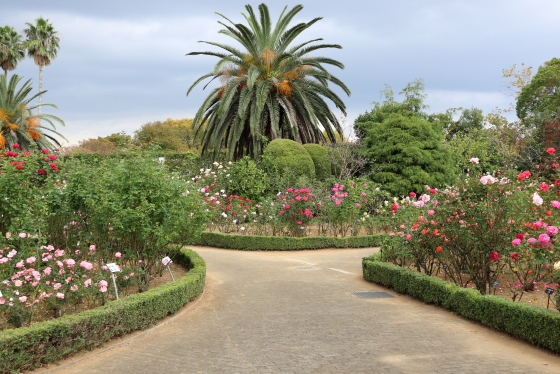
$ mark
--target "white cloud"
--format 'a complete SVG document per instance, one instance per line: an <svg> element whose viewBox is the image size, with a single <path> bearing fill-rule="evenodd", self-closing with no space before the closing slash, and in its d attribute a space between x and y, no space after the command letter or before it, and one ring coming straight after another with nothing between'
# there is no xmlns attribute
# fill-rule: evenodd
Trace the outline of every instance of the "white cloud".
<svg viewBox="0 0 560 374"><path fill-rule="evenodd" d="M450 90L426 90L427 98L426 102L430 107L430 112L442 112L450 108L457 108L461 107L466 109L473 107L479 108L486 114L490 113L496 108L506 109L510 107L512 101L510 97L506 97L502 92L480 92L472 91ZM508 116L509 121L517 120L516 115L512 113Z"/></svg>

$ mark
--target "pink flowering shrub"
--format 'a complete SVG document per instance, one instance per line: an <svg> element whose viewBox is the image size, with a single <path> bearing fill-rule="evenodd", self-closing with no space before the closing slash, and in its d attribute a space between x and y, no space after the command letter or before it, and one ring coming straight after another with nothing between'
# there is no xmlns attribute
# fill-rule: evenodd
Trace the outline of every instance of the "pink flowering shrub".
<svg viewBox="0 0 560 374"><path fill-rule="evenodd" d="M395 223L394 230L390 233L382 250L387 260L406 266L413 266L426 273L443 272L447 278L462 286L474 284L481 293L493 293L496 281L506 271L514 276L516 280L511 288L514 300L525 292L534 290L537 283L547 282L552 285L560 284L560 255L557 244L560 221L560 183L555 159L542 163L536 172L524 171L515 173L507 177L499 173L488 175L467 177L464 182L435 194L427 193L421 196L407 197L407 204L403 204L395 210L395 219L400 219L400 223Z"/></svg>
<svg viewBox="0 0 560 374"><path fill-rule="evenodd" d="M418 197L408 198L407 207L397 211L402 218L406 229L411 231L412 237L407 242L409 248L402 253L409 258L405 261L419 270L429 273L443 271L449 279L462 286L473 284L482 294L493 293L494 284L508 263L507 259L511 246L512 239L515 235L518 227L516 223L530 215L535 207L530 190L525 189L516 182L501 175L473 176L466 179L464 183L433 193L427 192ZM389 242L399 240L400 236L392 236ZM391 253L391 248L386 251Z"/></svg>
<svg viewBox="0 0 560 374"><path fill-rule="evenodd" d="M332 185L330 193L323 203L321 213L325 217L322 229L332 230L335 236L357 235L361 227L367 227L371 232L372 226L379 226L379 222L372 219L382 206L388 195L371 186L371 182L364 179L348 179Z"/></svg>
<svg viewBox="0 0 560 374"><path fill-rule="evenodd" d="M315 198L308 188L302 188L298 189L288 188L285 193L282 193L277 200L278 206L279 204L278 220L280 224L284 225L291 236L300 237L305 235L306 228L311 224L313 219L317 214L317 205L315 201Z"/></svg>
<svg viewBox="0 0 560 374"><path fill-rule="evenodd" d="M23 255L13 248L5 247L0 251L0 278L4 279L0 284L0 319L2 323L0 329L5 329L7 324L18 327L28 324L38 318L42 317L43 310L50 310L55 318L67 313L76 312L76 306L84 302L93 307L104 304L107 300L114 297L114 290L108 288L111 275L105 265L100 265L97 259L95 245L85 250L86 256L76 252L72 253L49 245L41 247L36 256L28 256ZM119 292L126 294L127 288L136 283L130 281L135 278L133 272L125 265L120 264L121 273L116 274Z"/></svg>

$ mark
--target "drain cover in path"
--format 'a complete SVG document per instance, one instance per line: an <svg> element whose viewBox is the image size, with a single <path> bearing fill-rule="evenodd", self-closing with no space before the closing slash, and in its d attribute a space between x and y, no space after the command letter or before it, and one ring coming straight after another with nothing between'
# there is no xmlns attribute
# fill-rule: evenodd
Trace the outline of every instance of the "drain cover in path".
<svg viewBox="0 0 560 374"><path fill-rule="evenodd" d="M367 292L352 292L351 294L356 297L360 299L370 299L389 298L394 298L394 296L386 292L373 292L369 291Z"/></svg>

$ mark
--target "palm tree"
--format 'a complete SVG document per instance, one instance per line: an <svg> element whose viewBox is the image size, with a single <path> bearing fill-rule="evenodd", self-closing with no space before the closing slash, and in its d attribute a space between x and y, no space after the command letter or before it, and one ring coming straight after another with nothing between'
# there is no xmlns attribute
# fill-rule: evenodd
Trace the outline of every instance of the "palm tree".
<svg viewBox="0 0 560 374"><path fill-rule="evenodd" d="M35 64L39 66L39 91L40 93L38 99L40 105L42 101L42 89L43 67L50 65L51 61L52 60L57 57L60 39L59 34L49 22L41 17L35 20L35 24L27 23L26 24L29 28L23 30L27 37L26 45L29 57L33 57ZM38 108L39 114L41 110L41 105Z"/></svg>
<svg viewBox="0 0 560 374"><path fill-rule="evenodd" d="M10 146L16 143L20 144L24 149L29 149L32 144L36 144L40 148L44 148L52 150L56 146L60 147L60 143L51 133L66 140L62 135L55 130L54 120L64 126L64 122L59 118L53 115L47 114L34 114L32 111L43 106L57 107L52 104L43 104L29 105L30 102L46 91L40 92L28 98L28 96L32 90L29 79L21 87L17 87L22 77L15 74L8 80L3 76L0 75L0 149L3 149L6 145ZM42 126L41 121L48 123L51 126Z"/></svg>
<svg viewBox="0 0 560 374"><path fill-rule="evenodd" d="M324 48L342 48L334 44L311 44L323 39L314 39L291 46L292 41L301 33L322 18L316 18L306 23L299 23L288 29L289 23L304 6L298 5L288 11L285 7L276 24L272 26L268 8L265 4L260 4L258 20L250 4L245 6L248 14L242 13L249 26L234 23L226 17L217 13L232 25L220 22L225 28L220 33L229 36L241 44L244 50L220 43L201 41L222 49L227 52L191 52L186 55L206 55L218 57L219 61L211 72L202 76L188 89L187 96L198 83L208 78L220 79L222 86L212 90L198 111L193 122L197 134L203 132L202 153L213 151L214 158L224 146L227 150L227 157L234 160L246 155L259 159L266 141L278 138L287 138L303 143L318 143L326 140L322 130L330 141L336 142L336 132L342 133L341 126L323 98L329 99L345 115L345 104L328 86L329 81L338 86L349 96L351 91L341 81L327 71L321 64L327 64L342 68L344 64L327 57L308 57L309 53Z"/></svg>
<svg viewBox="0 0 560 374"><path fill-rule="evenodd" d="M9 26L0 27L0 66L4 71L4 75L7 80L7 72L14 70L19 62L25 57L25 51L21 35L13 28Z"/></svg>

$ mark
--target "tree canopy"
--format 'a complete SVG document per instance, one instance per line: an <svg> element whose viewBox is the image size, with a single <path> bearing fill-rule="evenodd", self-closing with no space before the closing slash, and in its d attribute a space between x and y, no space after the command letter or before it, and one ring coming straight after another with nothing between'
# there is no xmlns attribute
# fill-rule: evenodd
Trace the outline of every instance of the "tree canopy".
<svg viewBox="0 0 560 374"><path fill-rule="evenodd" d="M29 96L32 90L30 80L26 81L22 86L18 86L22 78L14 74L8 82L4 75L0 76L0 149L4 148L6 144L10 145L17 143L29 150L30 145L35 143L41 148L52 149L61 145L55 136L65 139L61 134L57 132L53 122L57 122L62 125L65 123L59 118L50 114L33 113L33 110L39 109L42 106L50 106L56 108L55 104L45 104L41 103L30 106L30 102L46 91L40 92L32 96Z"/></svg>
<svg viewBox="0 0 560 374"><path fill-rule="evenodd" d="M516 108L517 116L522 120L526 120L537 117L556 118L560 113L560 58L554 58L540 67L530 83L524 86L518 98Z"/></svg>
<svg viewBox="0 0 560 374"><path fill-rule="evenodd" d="M15 69L18 64L25 56L25 49L22 37L13 27L5 26L0 28L0 67L4 70L4 74L7 80L7 72Z"/></svg>
<svg viewBox="0 0 560 374"><path fill-rule="evenodd" d="M350 91L343 82L327 71L324 65L330 65L343 69L343 64L329 57L318 56L310 57L310 53L327 48L342 48L336 44L313 44L323 39L314 39L292 45L295 38L322 18L320 17L290 26L290 22L304 7L298 5L289 10L285 7L276 23L272 23L268 8L265 4L260 4L258 17L250 5L245 6L247 13L242 13L248 25L237 23L218 13L226 22L219 22L224 28L219 33L229 36L241 45L241 49L221 43L202 41L207 44L220 48L226 52L192 52L187 55L210 55L219 59L211 72L202 76L188 89L187 96L198 83L208 78L219 79L222 85L212 90L196 114L194 122L198 134L203 133L202 153L211 152L216 155L224 146L227 150L227 157L233 159L248 155L258 159L267 141L282 138L292 139L300 143L317 143L326 140L322 130L326 131L326 138L332 142L336 140L335 132L342 133L341 126L324 99L328 99L345 115L345 103L328 87L331 82L350 96Z"/></svg>
<svg viewBox="0 0 560 374"><path fill-rule="evenodd" d="M175 151L179 151L200 150L200 141L195 139L194 135L194 131L192 127L193 119L185 119L175 120L168 118L167 120L150 122L143 125L134 133L134 143L141 145L158 145L162 150Z"/></svg>
<svg viewBox="0 0 560 374"><path fill-rule="evenodd" d="M356 133L360 135L365 142L368 157L375 161L375 165L378 170L369 177L374 181L382 184L386 190L395 195L405 195L412 191L421 192L425 189L425 185L437 188L452 184L455 180L456 170L450 152L442 147L443 137L443 122L448 121L450 116L444 115L429 115L423 111L428 107L424 103L425 94L422 80L418 80L406 86L402 93L405 99L401 102L397 102L389 86L384 92L386 100L382 103L374 103L374 107L371 111L359 116L354 125Z"/></svg>

